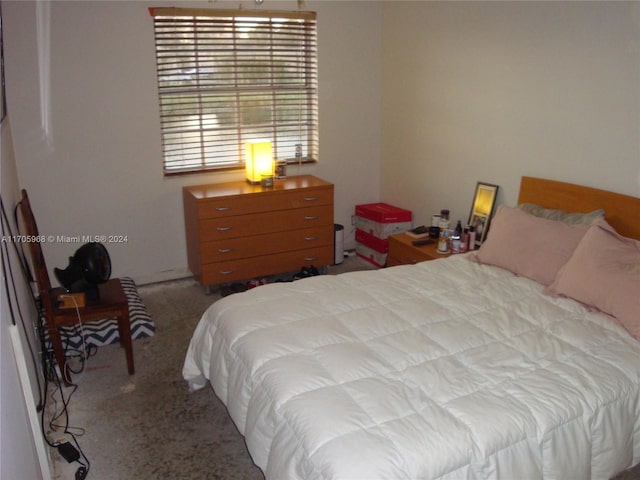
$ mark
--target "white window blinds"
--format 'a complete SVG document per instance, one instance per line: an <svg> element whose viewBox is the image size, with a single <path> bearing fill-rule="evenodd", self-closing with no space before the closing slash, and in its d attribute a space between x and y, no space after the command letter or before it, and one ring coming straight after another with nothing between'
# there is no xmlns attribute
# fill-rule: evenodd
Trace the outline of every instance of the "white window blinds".
<svg viewBox="0 0 640 480"><path fill-rule="evenodd" d="M154 21L158 85L165 175L239 167L244 165L244 145L247 140L272 140L275 159L291 161L318 161L317 57L316 18L315 12L288 12L204 10L173 8L150 8Z"/></svg>

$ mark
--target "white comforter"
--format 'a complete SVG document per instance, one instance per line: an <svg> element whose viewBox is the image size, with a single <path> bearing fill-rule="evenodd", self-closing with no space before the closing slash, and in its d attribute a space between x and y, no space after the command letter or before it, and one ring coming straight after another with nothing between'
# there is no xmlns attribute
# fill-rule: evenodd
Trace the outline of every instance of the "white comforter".
<svg viewBox="0 0 640 480"><path fill-rule="evenodd" d="M182 373L194 390L210 382L245 439L253 459L269 479L350 479L489 478L604 479L640 461L640 344L608 317L588 310L574 301L546 296L541 285L494 267L479 265L459 256L444 260L336 276L319 276L291 283L271 284L219 300L205 313L193 335Z"/></svg>

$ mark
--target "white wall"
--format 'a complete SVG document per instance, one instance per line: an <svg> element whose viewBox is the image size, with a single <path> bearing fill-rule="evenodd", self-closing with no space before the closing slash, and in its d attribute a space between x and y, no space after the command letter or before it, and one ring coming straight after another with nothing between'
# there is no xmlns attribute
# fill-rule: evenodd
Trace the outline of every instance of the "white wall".
<svg viewBox="0 0 640 480"><path fill-rule="evenodd" d="M11 243L4 243L8 248L2 256L2 272L0 276L0 346L0 479L35 479L48 478L49 466L42 435L34 436L30 428L29 413L36 426L40 425L38 417L35 412L39 400L36 376L38 370L29 354L27 335L31 344L35 346L36 362L38 348L34 333L33 323L36 317L35 308L29 298L29 290L20 269L18 259ZM17 234L17 228L13 221L13 208L20 197L14 156L12 146L9 118L5 118L0 127L0 180L2 199L10 227L3 220L3 235ZM28 373L21 379L13 348L19 348L25 352L24 361L28 367L22 371ZM17 325L20 340L14 345L11 339L10 329L15 329L13 322ZM32 393L27 398L23 392L22 380ZM9 285L15 282L15 290L11 286L9 296L5 289L5 278ZM39 459L37 451L43 454ZM10 260L5 262L7 253Z"/></svg>
<svg viewBox="0 0 640 480"><path fill-rule="evenodd" d="M163 2L127 1L86 1L24 2L3 0L7 91L12 118L20 183L29 191L41 233L56 235L119 234L128 236L127 244L108 244L115 276L129 275L141 283L188 274L187 267L181 192L181 186L243 179L241 173L163 177L152 21L147 9ZM355 204L377 200L380 186L381 21L381 5L374 2L308 2L304 9L318 11L320 160L316 166L302 167L301 173L311 173L335 183L335 221L349 226ZM67 259L79 245L49 243L43 246L49 269L67 264ZM180 5L213 8L256 8L255 1L213 2L184 2ZM297 1L268 1L259 8L296 10ZM353 232L347 226L345 246L353 246Z"/></svg>
<svg viewBox="0 0 640 480"><path fill-rule="evenodd" d="M467 220L477 180L501 185L500 202L516 204L520 176L531 175L593 186L636 196L640 194L640 2L386 2L384 6L383 39L383 117L382 199L413 209L417 222L429 223L431 214L448 207L454 219Z"/></svg>

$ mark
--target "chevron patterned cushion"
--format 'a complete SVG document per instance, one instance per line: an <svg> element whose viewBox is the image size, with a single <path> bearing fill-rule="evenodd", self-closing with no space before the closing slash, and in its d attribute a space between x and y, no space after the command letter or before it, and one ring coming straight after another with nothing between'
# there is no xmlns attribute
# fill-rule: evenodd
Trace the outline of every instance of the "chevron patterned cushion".
<svg viewBox="0 0 640 480"><path fill-rule="evenodd" d="M63 347L71 349L83 349L82 336L83 333L86 345L103 346L119 342L119 335L116 319L112 318L99 321L82 324L82 330L77 326L61 328ZM136 339L153 336L155 331L154 323L149 315L143 302L139 295L133 279L126 277L120 277L121 283L128 299L132 339ZM51 346L45 327L45 340L47 347Z"/></svg>

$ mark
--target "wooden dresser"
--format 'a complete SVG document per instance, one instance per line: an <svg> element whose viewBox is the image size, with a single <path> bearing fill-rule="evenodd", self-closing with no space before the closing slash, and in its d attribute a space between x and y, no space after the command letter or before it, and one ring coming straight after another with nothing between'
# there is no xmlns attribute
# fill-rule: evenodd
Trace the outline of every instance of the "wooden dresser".
<svg viewBox="0 0 640 480"><path fill-rule="evenodd" d="M204 286L299 270L306 265L323 266L333 263L334 228L333 223L333 184L313 176L303 175L275 181L273 187L264 188L260 185L251 185L244 181L183 187L183 195L188 261L189 268L199 282Z"/></svg>

